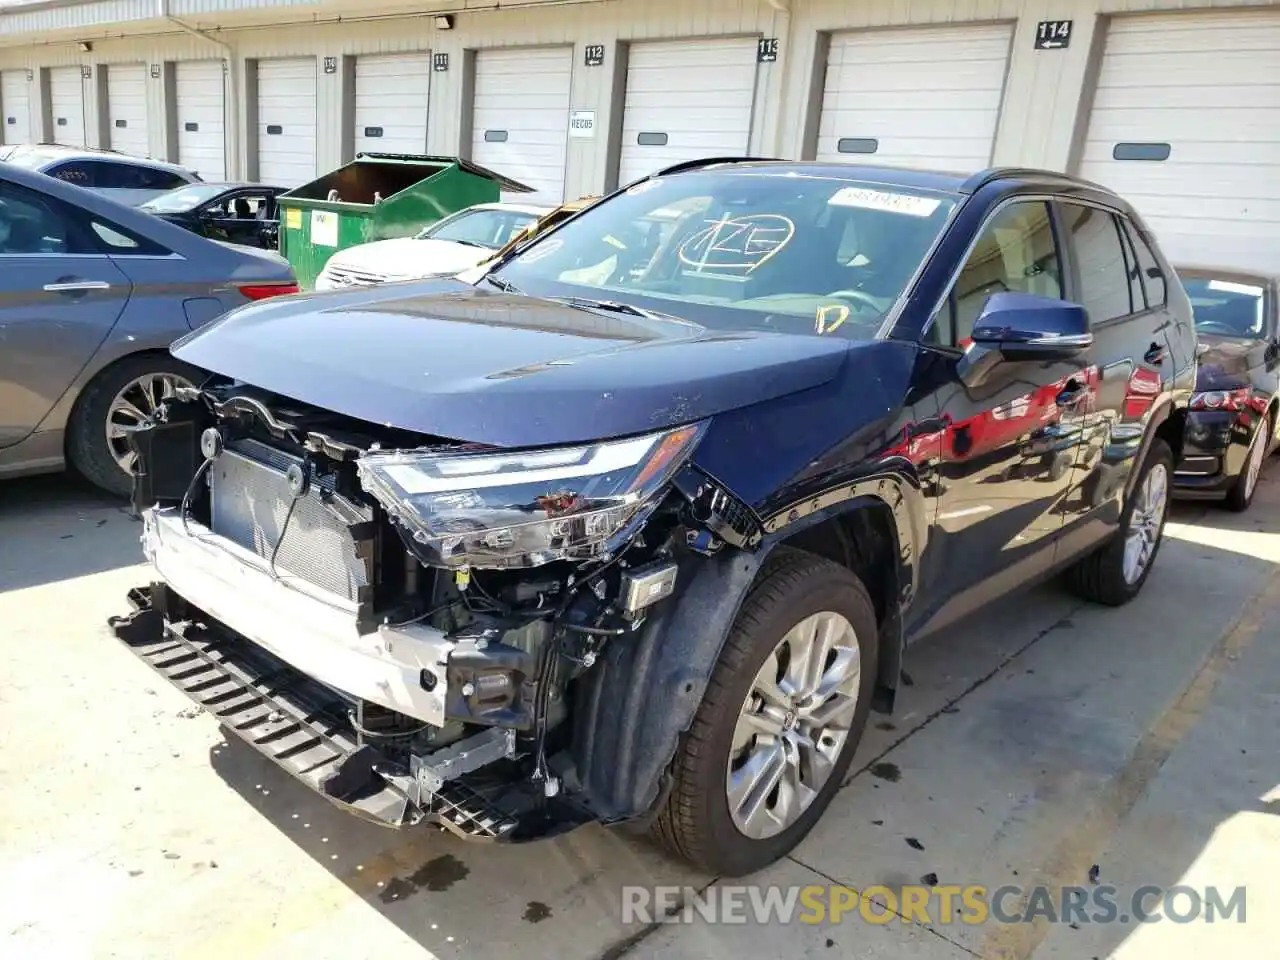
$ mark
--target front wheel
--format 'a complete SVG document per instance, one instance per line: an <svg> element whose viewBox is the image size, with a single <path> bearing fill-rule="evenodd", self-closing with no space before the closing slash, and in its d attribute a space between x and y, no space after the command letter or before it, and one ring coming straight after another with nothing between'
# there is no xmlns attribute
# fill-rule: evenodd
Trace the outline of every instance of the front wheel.
<svg viewBox="0 0 1280 960"><path fill-rule="evenodd" d="M876 673L879 633L874 607L862 582L844 567L810 554L784 548L765 568L735 620L695 718L673 761L673 786L653 826L654 837L669 851L704 870L721 876L740 876L761 869L790 852L817 822L842 782L866 725Z"/></svg>
<svg viewBox="0 0 1280 960"><path fill-rule="evenodd" d="M1161 543L1169 507L1173 469L1173 456L1169 444L1154 438L1122 512L1118 529L1101 547L1077 561L1067 572L1068 583L1076 593L1085 599L1110 606L1118 606L1128 602L1139 593L1152 568Z"/></svg>

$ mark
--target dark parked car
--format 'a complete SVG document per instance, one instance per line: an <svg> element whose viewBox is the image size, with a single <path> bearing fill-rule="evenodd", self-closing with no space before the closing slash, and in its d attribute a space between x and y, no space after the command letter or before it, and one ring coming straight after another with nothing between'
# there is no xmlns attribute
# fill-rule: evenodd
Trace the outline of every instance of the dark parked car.
<svg viewBox="0 0 1280 960"><path fill-rule="evenodd" d="M181 187L142 203L141 209L193 232L213 239L271 249L278 248L279 224L276 197L288 188L244 183L199 183Z"/></svg>
<svg viewBox="0 0 1280 960"><path fill-rule="evenodd" d="M84 147L73 147L56 144L20 144L0 149L0 160L53 177L102 194L125 204L136 206L156 196L188 183L200 181L198 174L172 163L131 156L113 151Z"/></svg>
<svg viewBox="0 0 1280 960"><path fill-rule="evenodd" d="M1274 278L1208 268L1178 267L1178 271L1193 306L1200 348L1196 393L1192 398L1182 459L1175 475L1176 492L1182 497L1223 498L1231 509L1242 512L1251 504L1264 461L1276 444L1280 387L1280 283Z"/></svg>
<svg viewBox="0 0 1280 960"><path fill-rule="evenodd" d="M447 278L294 298L235 311L174 344L175 356L222 378L178 394L152 429L133 434L141 463L134 494L154 575L113 628L134 651L255 747L330 799L384 824L435 821L467 837L524 840L592 821L646 823L665 848L717 874L746 874L784 855L811 829L843 779L872 709L892 708L906 644L1057 570L1087 599L1118 606L1140 592L1158 553L1194 375L1195 337L1188 298L1137 214L1112 192L1059 174L1010 169L964 176L812 163L718 160L677 166L628 186L495 262L475 285Z"/></svg>
<svg viewBox="0 0 1280 960"><path fill-rule="evenodd" d="M170 341L230 309L256 299L297 291L292 269L279 255L209 241L122 204L36 173L0 163L0 477L61 470L68 461L97 486L122 494L129 492L133 457L127 432L147 421L176 386L199 383L199 371L168 354Z"/></svg>

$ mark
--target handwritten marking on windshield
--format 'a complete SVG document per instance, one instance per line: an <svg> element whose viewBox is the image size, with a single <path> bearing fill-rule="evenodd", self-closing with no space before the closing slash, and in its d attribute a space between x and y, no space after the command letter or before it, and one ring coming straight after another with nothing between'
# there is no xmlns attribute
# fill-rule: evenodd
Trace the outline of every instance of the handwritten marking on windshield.
<svg viewBox="0 0 1280 960"><path fill-rule="evenodd" d="M787 245L795 234L795 225L788 217L774 214L752 214L736 217L726 216L714 221L707 221L709 225L687 237L678 250L679 259L697 272L705 270L741 270L749 274L768 261Z"/></svg>
<svg viewBox="0 0 1280 960"><path fill-rule="evenodd" d="M851 315L851 310L848 306L840 304L829 304L819 307L816 312L815 327L817 335L822 335L833 332L841 326Z"/></svg>

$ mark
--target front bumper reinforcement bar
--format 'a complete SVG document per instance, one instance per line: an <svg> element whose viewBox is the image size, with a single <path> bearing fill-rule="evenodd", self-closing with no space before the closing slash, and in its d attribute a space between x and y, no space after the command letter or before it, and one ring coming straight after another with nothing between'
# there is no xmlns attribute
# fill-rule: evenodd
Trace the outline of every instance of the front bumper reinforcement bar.
<svg viewBox="0 0 1280 960"><path fill-rule="evenodd" d="M445 781L436 792L423 795L414 778L368 743L359 743L346 717L351 703L276 657L182 604L184 617L171 620L170 600L179 600L161 582L129 591L133 613L109 619L109 627L135 654L245 742L313 790L363 819L396 828L430 821L470 840L522 840L518 817L502 811L464 780Z"/></svg>

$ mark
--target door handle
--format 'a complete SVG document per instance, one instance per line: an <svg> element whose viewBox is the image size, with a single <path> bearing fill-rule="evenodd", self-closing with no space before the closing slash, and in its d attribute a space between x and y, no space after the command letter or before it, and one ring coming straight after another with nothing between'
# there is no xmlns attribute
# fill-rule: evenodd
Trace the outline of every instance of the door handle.
<svg viewBox="0 0 1280 960"><path fill-rule="evenodd" d="M1164 361L1166 352L1166 348L1159 344L1153 342L1144 356L1145 362L1157 366L1162 365Z"/></svg>
<svg viewBox="0 0 1280 960"><path fill-rule="evenodd" d="M104 281L89 281L62 281L43 285L43 290L47 292L66 293L75 293L106 290L110 289L111 284Z"/></svg>

